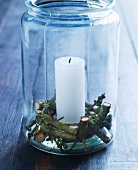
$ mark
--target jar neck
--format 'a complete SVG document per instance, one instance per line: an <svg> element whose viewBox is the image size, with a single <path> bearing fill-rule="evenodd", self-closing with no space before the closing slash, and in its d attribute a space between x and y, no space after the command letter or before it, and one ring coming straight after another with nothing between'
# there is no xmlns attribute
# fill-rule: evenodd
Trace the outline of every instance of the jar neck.
<svg viewBox="0 0 138 170"><path fill-rule="evenodd" d="M67 17L73 18L79 16L86 16L86 15L92 18L99 18L108 16L112 11L112 9L115 3L115 0L85 0L87 1L81 0L53 0L55 1L49 0L26 0L25 2L28 7L29 7L29 13L32 14L37 13L37 15L45 17Z"/></svg>

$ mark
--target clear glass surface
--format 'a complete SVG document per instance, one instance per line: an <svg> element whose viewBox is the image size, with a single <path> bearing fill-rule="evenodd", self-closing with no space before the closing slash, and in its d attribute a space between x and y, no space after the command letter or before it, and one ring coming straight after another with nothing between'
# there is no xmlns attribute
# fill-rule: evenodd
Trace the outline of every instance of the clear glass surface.
<svg viewBox="0 0 138 170"><path fill-rule="evenodd" d="M97 1L96 0L84 1L35 1L27 0L26 3L29 9L22 15L22 26L21 30L22 42L22 69L23 91L24 111L23 109L24 119L24 125L28 124L30 120L34 119L36 115L33 110L35 101L46 101L52 98L55 94L55 72L54 63L57 58L67 56L74 56L79 57L85 60L86 88L85 92L86 94L86 102L92 103L101 94L105 93L107 102L111 103L111 111L113 118L111 130L109 131L111 139L112 139L115 133L115 111L116 105L118 77L118 62L119 18L117 13L112 8L114 1L105 0ZM93 142L92 138L91 143L92 149L87 152L92 152L98 150L99 146L107 146L97 138L97 142ZM46 142L39 144L30 139L30 143L37 148L47 152L48 151ZM56 151L52 151L54 152L59 153Z"/></svg>

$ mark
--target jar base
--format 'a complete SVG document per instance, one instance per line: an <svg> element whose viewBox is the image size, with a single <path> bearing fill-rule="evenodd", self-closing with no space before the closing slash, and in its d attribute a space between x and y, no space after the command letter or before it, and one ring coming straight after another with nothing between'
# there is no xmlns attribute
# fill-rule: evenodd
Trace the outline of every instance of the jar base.
<svg viewBox="0 0 138 170"><path fill-rule="evenodd" d="M65 149L64 148L62 152L61 149L57 147L56 143L54 142L48 141L44 140L43 142L39 143L38 142L33 139L35 138L28 139L27 137L28 142L34 147L40 150L51 154L60 155L82 155L91 153L99 151L107 147L113 140L113 134L110 133L112 132L106 131L106 135L109 137L110 141L107 143L105 143L99 138L95 135L94 135L90 138L86 139L86 151L84 151L84 147L82 142L77 142L75 146L72 150ZM69 149L72 146L73 142L69 143L66 143Z"/></svg>

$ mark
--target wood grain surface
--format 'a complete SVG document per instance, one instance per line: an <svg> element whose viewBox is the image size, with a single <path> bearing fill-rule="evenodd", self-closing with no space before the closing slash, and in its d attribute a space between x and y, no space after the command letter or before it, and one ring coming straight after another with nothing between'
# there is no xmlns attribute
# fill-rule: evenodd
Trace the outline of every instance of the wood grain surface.
<svg viewBox="0 0 138 170"><path fill-rule="evenodd" d="M22 116L21 71L20 33L20 19L23 12L27 9L23 0L0 0L0 103L1 107L0 112L0 170L54 170L59 169L68 170L138 170L138 14L137 10L138 4L138 0L128 1L129 0L124 1L118 0L115 10L119 13L121 21L120 46L119 73L118 99L117 108L117 114L116 135L113 143L107 148L99 152L82 156L71 156L73 157L52 155L39 151L26 142L22 134Z"/></svg>

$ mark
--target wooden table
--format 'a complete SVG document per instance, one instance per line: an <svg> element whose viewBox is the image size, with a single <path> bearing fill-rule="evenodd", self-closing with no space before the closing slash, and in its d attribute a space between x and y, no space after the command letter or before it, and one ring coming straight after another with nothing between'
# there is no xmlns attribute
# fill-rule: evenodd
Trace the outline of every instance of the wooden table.
<svg viewBox="0 0 138 170"><path fill-rule="evenodd" d="M118 92L117 115L117 127L115 140L110 146L102 151L92 154L81 156L74 156L70 157L66 156L65 157L52 155L42 152L34 148L24 140L21 130L22 130L22 117L21 72L21 62L20 39L20 19L22 14L26 9L23 0L0 0L0 107L1 105L0 114L0 170L34 170L54 170L58 169L69 170L125 170L129 169L132 170L138 170L138 11L138 0L128 1L118 1L116 9L120 15L121 19L121 30L120 49L119 72L119 85Z"/></svg>

